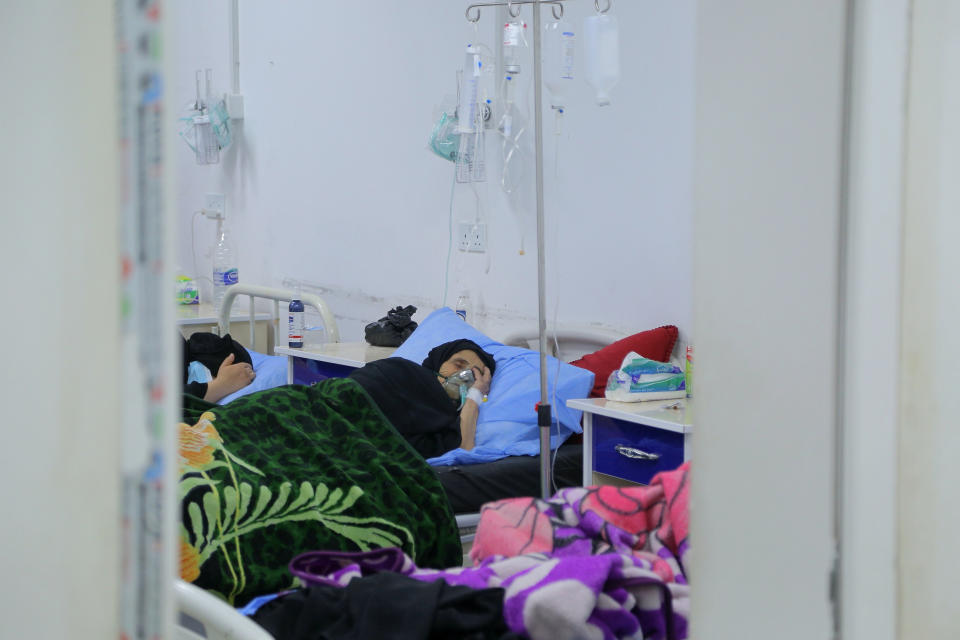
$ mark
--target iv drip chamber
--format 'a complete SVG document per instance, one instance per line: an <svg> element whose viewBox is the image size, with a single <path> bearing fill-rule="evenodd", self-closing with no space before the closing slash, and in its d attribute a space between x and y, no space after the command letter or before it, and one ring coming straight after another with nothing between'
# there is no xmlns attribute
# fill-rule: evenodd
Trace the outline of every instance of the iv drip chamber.
<svg viewBox="0 0 960 640"><path fill-rule="evenodd" d="M477 115L479 84L482 72L482 63L480 51L472 45L467 45L461 79L457 114L458 122L457 130L461 133L470 133L475 131Z"/></svg>
<svg viewBox="0 0 960 640"><path fill-rule="evenodd" d="M603 106L610 105L609 91L618 83L620 76L619 33L617 17L604 14L584 18L584 55L586 80L595 89L597 105Z"/></svg>

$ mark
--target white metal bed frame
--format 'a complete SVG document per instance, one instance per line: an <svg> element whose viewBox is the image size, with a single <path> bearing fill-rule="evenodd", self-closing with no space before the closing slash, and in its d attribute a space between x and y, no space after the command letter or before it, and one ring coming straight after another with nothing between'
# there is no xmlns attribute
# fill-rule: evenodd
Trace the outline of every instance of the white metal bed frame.
<svg viewBox="0 0 960 640"><path fill-rule="evenodd" d="M328 305L320 296L309 293L299 294L291 290L239 283L228 287L221 304L218 320L218 330L220 335L225 335L229 330L231 310L236 296L245 295L249 297L249 316L250 346L255 349L255 298L271 299L271 329L268 333L268 343L266 351L272 351L272 345L276 345L277 337L286 334L280 330L280 317L286 317L280 314L279 303L297 299L301 300L305 307L312 307L318 311L322 319L328 342L341 342L336 320Z"/></svg>

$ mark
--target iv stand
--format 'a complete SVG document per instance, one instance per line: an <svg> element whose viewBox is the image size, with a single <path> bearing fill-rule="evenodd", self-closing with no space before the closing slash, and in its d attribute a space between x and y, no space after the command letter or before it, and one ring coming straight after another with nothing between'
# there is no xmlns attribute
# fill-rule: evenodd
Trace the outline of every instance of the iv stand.
<svg viewBox="0 0 960 640"><path fill-rule="evenodd" d="M512 17L518 17L513 12L513 5L533 4L533 39L535 154L537 227L538 267L538 310L540 398L537 408L540 443L540 471L541 497L545 500L549 498L552 484L550 458L551 407L549 401L547 378L546 347L545 259L545 238L543 191L542 145L542 69L541 46L541 5L551 4L554 17L558 19L563 16L563 0L509 0L500 2L478 3L469 5L465 11L468 22L478 22L480 15L480 7L505 6ZM611 0L606 0L606 9L600 10L600 0L594 0L596 10L603 14L610 9Z"/></svg>

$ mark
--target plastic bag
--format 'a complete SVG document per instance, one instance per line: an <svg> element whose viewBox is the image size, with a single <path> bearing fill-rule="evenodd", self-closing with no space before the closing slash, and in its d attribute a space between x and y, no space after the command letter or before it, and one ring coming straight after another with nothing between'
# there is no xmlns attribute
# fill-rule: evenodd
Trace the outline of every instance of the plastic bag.
<svg viewBox="0 0 960 640"><path fill-rule="evenodd" d="M369 323L365 328L365 338L368 343L374 346L399 347L419 325L411 319L417 309L415 306L409 305L405 307L398 306L388 312L386 316L375 322Z"/></svg>
<svg viewBox="0 0 960 640"><path fill-rule="evenodd" d="M624 402L633 402L649 400L681 398L686 396L685 376L682 369L677 364L660 362L648 359L634 352L630 352L625 357L620 368L611 372L607 382L605 397L610 400Z"/></svg>

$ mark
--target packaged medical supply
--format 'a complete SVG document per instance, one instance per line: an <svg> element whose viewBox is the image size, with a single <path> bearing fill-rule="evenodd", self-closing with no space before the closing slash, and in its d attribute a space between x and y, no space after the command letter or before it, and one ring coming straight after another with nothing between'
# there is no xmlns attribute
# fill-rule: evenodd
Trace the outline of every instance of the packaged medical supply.
<svg viewBox="0 0 960 640"><path fill-rule="evenodd" d="M223 298L228 287L238 283L238 272L236 252L230 240L226 227L222 219L218 220L217 241L214 251L213 264L214 309L218 314Z"/></svg>
<svg viewBox="0 0 960 640"><path fill-rule="evenodd" d="M303 348L304 323L304 305L300 299L300 293L298 292L295 299L291 300L288 307L288 346L291 348Z"/></svg>
<svg viewBox="0 0 960 640"><path fill-rule="evenodd" d="M183 305L199 304L199 292L195 282L192 278L184 275L177 276L176 294L178 304Z"/></svg>
<svg viewBox="0 0 960 640"><path fill-rule="evenodd" d="M610 400L628 402L663 399L682 398L686 396L685 383L685 376L682 369L676 364L656 361L645 358L633 351L625 356L620 368L611 372L607 382L605 397Z"/></svg>
<svg viewBox="0 0 960 640"><path fill-rule="evenodd" d="M455 309L456 314L463 320L466 321L471 311L471 303L469 293L464 290L458 297Z"/></svg>
<svg viewBox="0 0 960 640"><path fill-rule="evenodd" d="M586 81L596 90L596 101L598 105L605 106L610 104L609 92L620 80L619 35L617 17L604 14L584 18L584 52Z"/></svg>

